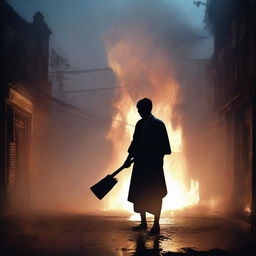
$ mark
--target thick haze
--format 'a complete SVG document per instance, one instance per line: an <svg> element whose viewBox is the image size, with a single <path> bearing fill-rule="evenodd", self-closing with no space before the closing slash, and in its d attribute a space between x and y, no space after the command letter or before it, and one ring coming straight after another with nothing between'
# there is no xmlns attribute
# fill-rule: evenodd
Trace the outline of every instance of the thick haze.
<svg viewBox="0 0 256 256"><path fill-rule="evenodd" d="M110 27L114 22L122 16L125 11L135 1L119 0L77 0L73 1L67 0L9 0L8 2L12 5L17 12L28 21L31 21L34 13L39 10L44 14L46 21L53 33L51 37L51 45L55 47L60 47L62 51L70 60L72 68L88 68L106 66L107 62L102 40L102 35L106 29ZM204 8L198 8L194 6L192 0L166 0L164 1L156 1L156 5L161 6L163 2L171 9L175 8L179 17L187 22L202 35L206 34L203 23L204 15ZM202 57L210 57L209 42L204 42L206 50L205 49ZM147 2L142 1L147 11Z"/></svg>
<svg viewBox="0 0 256 256"><path fill-rule="evenodd" d="M175 107L183 117L183 123L186 134L186 150L200 154L203 150L201 146L206 141L197 141L201 137L213 140L203 131L213 124L208 115L211 111L212 105L209 86L201 69L198 74L203 77L197 77L198 67L190 64L196 59L210 58L212 51L212 40L204 27L204 8L195 7L192 0L166 0L159 1L111 0L107 1L99 0L78 0L74 1L66 0L10 0L8 1L17 12L28 21L32 21L33 14L38 10L42 12L48 25L52 31L50 45L67 58L70 64L70 70L86 69L108 67L108 60L106 50L111 48L118 40L119 36L128 36L131 31L139 38L134 41L142 44L144 39L140 40L140 28L148 28L149 41L157 47L163 47L163 51L169 56L170 62L175 68L175 79L180 83L184 104ZM49 137L49 162L42 166L38 166L39 176L35 178L33 199L35 207L53 210L76 211L84 211L101 209L105 208L104 202L96 200L88 189L92 185L106 174L109 161L112 156L112 144L106 138L111 126L111 118L115 111L112 105L120 89L102 90L86 92L77 92L67 93L70 91L94 88L117 87L119 82L114 73L105 71L97 73L71 74L65 75L64 86L64 92L60 92L58 86L53 85L53 96L80 108L85 112L81 115L76 112L55 104L53 109ZM200 165L201 157L194 160L191 155L191 174L206 184L201 186L203 197L208 198L215 193L213 184L209 186L209 180L213 180L214 176L208 173L214 168L212 164L215 159L210 156L207 163L206 159L201 167L212 165L206 174L196 168ZM204 120L205 126L197 129ZM133 25L134 29L130 30Z"/></svg>

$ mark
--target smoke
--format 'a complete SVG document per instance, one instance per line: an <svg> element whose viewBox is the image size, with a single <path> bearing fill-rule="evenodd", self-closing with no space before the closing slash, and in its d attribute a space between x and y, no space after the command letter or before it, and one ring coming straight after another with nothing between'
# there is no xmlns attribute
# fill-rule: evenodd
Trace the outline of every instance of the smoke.
<svg viewBox="0 0 256 256"><path fill-rule="evenodd" d="M161 84L153 85L148 73L148 69L153 70L162 77L168 77L172 76L178 81L187 76L188 71L188 64L191 60L191 56L200 36L197 32L192 29L183 17L177 14L177 9L161 2L149 1L130 1L129 5L114 26L109 29L105 34L105 45L110 59L112 54L118 54L117 59L117 64L125 66L125 81L127 86L131 86L131 90L135 97L147 95L151 88L155 86L155 91L161 91L161 86L165 85L163 80ZM138 58L142 67L137 70L133 67L139 64L135 62ZM119 46L121 48L118 53L111 53L111 50L115 51ZM176 121L172 120L174 127ZM136 88L134 91L134 85Z"/></svg>
<svg viewBox="0 0 256 256"><path fill-rule="evenodd" d="M171 123L172 135L175 137L175 130L182 129L183 135L182 153L187 165L187 169L183 175L186 176L187 195L193 194L194 182L190 183L190 179L199 181L201 205L205 205L215 211L226 208L223 201L230 196L232 182L225 171L225 143L224 130L216 125L218 119L213 110L213 90L207 76L207 65L210 60L193 58L195 49L202 39L201 35L188 24L184 18L178 15L177 9L161 2L149 1L132 1L123 13L117 23L106 32L104 37L109 63L117 75L121 86L128 86L128 88L118 92L115 96L114 104L116 108L116 113L120 116L125 116L127 109L123 110L125 104L122 98L131 97L131 101L134 105L140 98L147 97L152 99L155 104L155 113L164 118L165 108L169 108L169 119L163 120ZM177 172L181 171L182 167L174 164L173 176L178 176ZM176 138L170 138L174 151L178 148ZM179 197L174 188L170 187L171 198ZM181 166L184 161L178 160ZM120 203L123 199L119 197ZM124 122L128 120L124 117Z"/></svg>

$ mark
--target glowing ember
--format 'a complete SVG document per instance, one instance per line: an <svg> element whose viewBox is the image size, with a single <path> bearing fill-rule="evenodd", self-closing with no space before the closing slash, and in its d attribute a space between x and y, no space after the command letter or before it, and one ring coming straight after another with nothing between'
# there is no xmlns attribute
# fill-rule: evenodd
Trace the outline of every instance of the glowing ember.
<svg viewBox="0 0 256 256"><path fill-rule="evenodd" d="M168 193L163 202L163 211L179 209L189 206L196 205L199 201L199 182L190 178L187 167L186 157L183 151L183 143L182 119L174 109L177 104L181 103L182 99L179 85L173 77L173 69L167 56L163 50L154 46L153 50L149 39L144 41L139 43L124 35L118 42L107 42L108 61L110 66L116 74L119 81L119 86L129 86L120 88L113 103L116 113L113 117L113 121L112 126L107 138L113 143L113 158L109 167L110 170L116 168L123 163L127 155L127 150L132 138L134 127L125 124L121 122L116 122L117 119L129 124L135 125L140 118L136 108L136 104L139 99L147 97L153 100L153 115L162 120L166 124L173 153L171 156L166 156L164 167ZM130 170L126 169L118 176L119 182L116 187L109 195L108 209L115 210L115 209L132 211L132 204L127 201L128 192L131 174ZM147 59L150 55L150 61Z"/></svg>

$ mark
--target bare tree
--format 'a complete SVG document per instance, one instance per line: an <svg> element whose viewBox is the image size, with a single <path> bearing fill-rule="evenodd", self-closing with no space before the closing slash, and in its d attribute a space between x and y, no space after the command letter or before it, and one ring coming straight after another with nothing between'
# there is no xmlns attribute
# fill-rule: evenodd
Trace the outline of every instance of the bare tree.
<svg viewBox="0 0 256 256"><path fill-rule="evenodd" d="M59 54L56 50L52 48L50 51L49 62L49 66L52 71L60 71L66 69L68 69L70 66L68 60L64 57Z"/></svg>
<svg viewBox="0 0 256 256"><path fill-rule="evenodd" d="M59 91L63 91L63 85L64 75L63 71L70 68L70 66L69 61L65 57L60 55L56 50L52 48L50 51L49 60L49 64L50 72L52 73L51 77L52 79L52 83L56 82L58 87Z"/></svg>

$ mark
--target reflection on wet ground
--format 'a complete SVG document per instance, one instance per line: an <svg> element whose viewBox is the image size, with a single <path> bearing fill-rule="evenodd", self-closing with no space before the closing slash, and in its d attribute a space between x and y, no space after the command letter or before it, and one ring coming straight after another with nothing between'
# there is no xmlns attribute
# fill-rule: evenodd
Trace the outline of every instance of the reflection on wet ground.
<svg viewBox="0 0 256 256"><path fill-rule="evenodd" d="M147 231L136 232L132 231L132 227L138 223L130 221L126 217L110 217L79 215L65 216L1 217L1 256L9 255L44 256L57 255L73 256L77 255L96 256L108 255L112 256L141 255L139 256L196 255L256 255L254 233L249 224L245 222L213 217L172 217L162 220L161 231L160 236L149 236ZM152 223L148 223L150 227Z"/></svg>

